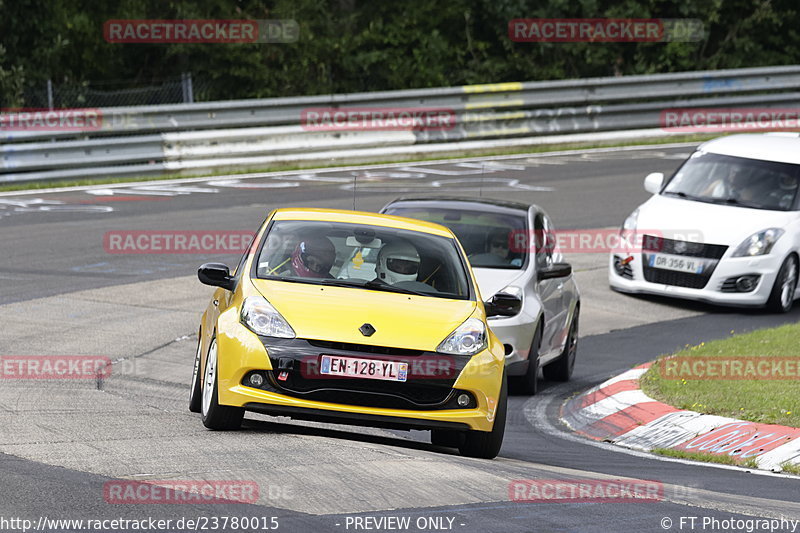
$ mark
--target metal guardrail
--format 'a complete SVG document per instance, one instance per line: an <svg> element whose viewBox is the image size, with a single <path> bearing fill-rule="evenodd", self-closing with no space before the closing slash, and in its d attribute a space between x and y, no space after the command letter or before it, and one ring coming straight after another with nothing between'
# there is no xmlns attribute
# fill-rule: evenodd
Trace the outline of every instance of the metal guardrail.
<svg viewBox="0 0 800 533"><path fill-rule="evenodd" d="M659 127L661 111L668 108L776 107L797 107L800 102L800 65L606 78L494 84L400 91L101 109L102 127L75 131L0 131L1 183L39 181L99 176L117 177L171 173L208 173L221 168L259 168L270 162L270 157L298 155L298 161L316 153L327 158L356 151L392 147L413 147L416 154L425 146L459 142L587 132L603 132ZM312 108L447 108L456 115L453 129L408 131L310 131L300 126L303 111Z"/></svg>

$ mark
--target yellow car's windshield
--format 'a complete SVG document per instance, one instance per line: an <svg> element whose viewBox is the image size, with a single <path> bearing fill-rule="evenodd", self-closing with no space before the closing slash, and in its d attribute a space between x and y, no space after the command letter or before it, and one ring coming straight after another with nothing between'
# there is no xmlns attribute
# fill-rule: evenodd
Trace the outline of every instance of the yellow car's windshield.
<svg viewBox="0 0 800 533"><path fill-rule="evenodd" d="M445 298L472 299L465 263L453 239L422 232L352 223L309 221L275 221L263 238L255 265L255 277L296 282L348 286Z"/></svg>

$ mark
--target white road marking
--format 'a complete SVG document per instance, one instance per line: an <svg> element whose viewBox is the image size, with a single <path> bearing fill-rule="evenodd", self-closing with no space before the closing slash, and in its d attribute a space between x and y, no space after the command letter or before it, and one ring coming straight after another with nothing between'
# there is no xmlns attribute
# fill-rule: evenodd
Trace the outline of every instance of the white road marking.
<svg viewBox="0 0 800 533"><path fill-rule="evenodd" d="M522 190L544 192L550 192L556 190L552 187L537 186L520 183L520 180L516 179L496 177L475 177L471 178L452 179L445 181L437 181L431 182L431 186L441 188L442 184L449 185L458 185L466 183L471 183L477 186L470 188L463 188L459 186L459 191L487 191L491 190L504 191L508 188L512 188ZM486 187L485 183L494 184L502 184L504 187Z"/></svg>
<svg viewBox="0 0 800 533"><path fill-rule="evenodd" d="M110 206L92 205L71 205L45 205L37 207L15 208L13 212L20 213L47 212L55 212L86 213L104 213L113 212L114 208Z"/></svg>
<svg viewBox="0 0 800 533"><path fill-rule="evenodd" d="M405 171L415 171L427 174L446 176L457 176L475 174L481 174L487 172L494 172L490 168L485 171L481 169L473 170L455 170L437 169L418 167L401 167L400 170Z"/></svg>
<svg viewBox="0 0 800 533"><path fill-rule="evenodd" d="M60 201L46 200L39 198L34 198L32 199L6 200L0 199L0 206L6 206L19 207L24 208L36 205L59 205L64 203Z"/></svg>
<svg viewBox="0 0 800 533"><path fill-rule="evenodd" d="M287 188L298 187L301 183L298 181L278 181L263 183L242 183L241 180L232 180L231 182L213 181L207 183L221 187L240 188L254 189L259 188Z"/></svg>
<svg viewBox="0 0 800 533"><path fill-rule="evenodd" d="M175 185L154 185L140 186L136 185L125 188L102 188L86 190L86 193L97 196L112 196L117 194L128 195L138 195L167 196L172 197L182 195L188 195L194 193L216 193L220 190L216 188Z"/></svg>
<svg viewBox="0 0 800 533"><path fill-rule="evenodd" d="M572 161L567 158L557 158L553 158L541 159L529 158L525 160L526 166L538 167L539 166L558 166L566 164Z"/></svg>
<svg viewBox="0 0 800 533"><path fill-rule="evenodd" d="M386 171L374 171L366 170L368 171L354 172L350 173L358 179L374 180L377 179L420 179L428 177L425 173L421 172L395 171L388 172Z"/></svg>
<svg viewBox="0 0 800 533"><path fill-rule="evenodd" d="M354 186L358 189L373 192L392 192L396 193L435 189L436 190L450 190L452 186L459 192L489 192L493 191L506 192L511 189L541 192L551 192L556 190L552 187L536 186L520 183L520 180L508 178L474 177L470 178L459 178L443 180L436 180L426 183L411 184L405 183L387 183L383 182L375 183L350 183L339 186L344 190L352 190ZM464 184L472 184L472 186L464 186Z"/></svg>
<svg viewBox="0 0 800 533"><path fill-rule="evenodd" d="M524 165L517 165L497 162L495 161L488 161L486 162L474 162L458 163L454 165L465 168L478 168L482 170L487 169L494 171L524 171L527 167Z"/></svg>

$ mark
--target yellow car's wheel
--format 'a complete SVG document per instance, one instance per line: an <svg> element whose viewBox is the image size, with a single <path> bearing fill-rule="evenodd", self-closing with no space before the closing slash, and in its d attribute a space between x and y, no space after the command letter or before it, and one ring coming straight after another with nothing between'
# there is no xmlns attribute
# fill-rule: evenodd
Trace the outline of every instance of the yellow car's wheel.
<svg viewBox="0 0 800 533"><path fill-rule="evenodd" d="M507 379L504 372L500 394L498 400L497 410L492 430L489 432L475 431L471 430L466 432L463 440L459 446L459 450L462 455L479 458L492 459L498 455L502 445L505 429L507 409Z"/></svg>
<svg viewBox="0 0 800 533"><path fill-rule="evenodd" d="M464 436L464 432L447 430L431 430L431 443L434 445L454 448L458 448L462 444Z"/></svg>
<svg viewBox="0 0 800 533"><path fill-rule="evenodd" d="M218 430L231 430L240 428L244 414L244 409L235 407L218 405L218 351L216 338L213 337L206 361L203 383L201 412L203 424L209 429Z"/></svg>

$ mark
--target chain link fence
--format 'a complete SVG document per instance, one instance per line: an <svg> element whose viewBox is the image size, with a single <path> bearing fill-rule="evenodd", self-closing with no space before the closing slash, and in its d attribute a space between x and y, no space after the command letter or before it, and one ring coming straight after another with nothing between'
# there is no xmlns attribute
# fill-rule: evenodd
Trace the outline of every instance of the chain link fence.
<svg viewBox="0 0 800 533"><path fill-rule="evenodd" d="M59 84L50 80L37 86L28 87L23 90L23 107L45 109L84 108L103 108L127 106L144 106L179 103L191 103L197 101L195 96L206 95L205 84L193 79L190 73L185 73L180 78L164 80L157 84L144 85L130 82L87 82L76 84Z"/></svg>

